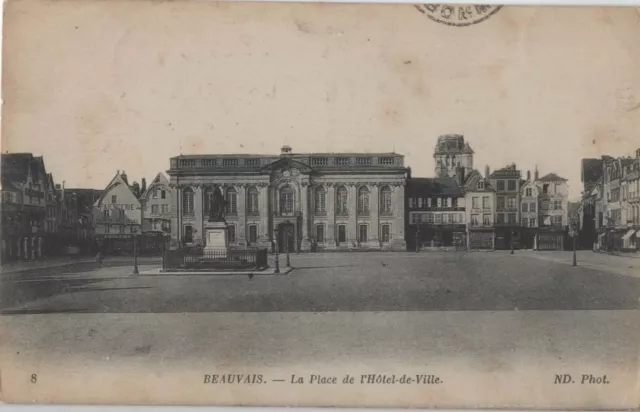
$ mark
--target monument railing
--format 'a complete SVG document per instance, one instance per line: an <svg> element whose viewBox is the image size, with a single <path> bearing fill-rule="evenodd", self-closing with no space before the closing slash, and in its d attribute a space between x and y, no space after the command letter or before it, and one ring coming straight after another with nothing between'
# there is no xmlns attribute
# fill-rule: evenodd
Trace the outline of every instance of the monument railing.
<svg viewBox="0 0 640 412"><path fill-rule="evenodd" d="M211 250L188 248L175 250L166 250L163 259L163 270L189 270L212 271L237 270L246 269L262 269L268 267L267 249L249 248L251 249L229 249Z"/></svg>

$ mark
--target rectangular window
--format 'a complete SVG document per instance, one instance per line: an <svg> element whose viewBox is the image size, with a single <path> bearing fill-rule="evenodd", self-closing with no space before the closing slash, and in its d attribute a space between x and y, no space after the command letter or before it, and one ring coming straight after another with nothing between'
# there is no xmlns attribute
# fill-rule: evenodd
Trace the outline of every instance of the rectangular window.
<svg viewBox="0 0 640 412"><path fill-rule="evenodd" d="M383 243L386 243L390 241L390 225L386 224L383 224L381 227L381 239Z"/></svg>
<svg viewBox="0 0 640 412"><path fill-rule="evenodd" d="M437 206L438 208L442 207L442 198L438 197L437 200Z"/></svg>
<svg viewBox="0 0 640 412"><path fill-rule="evenodd" d="M498 197L497 200L497 209L499 210L503 210L505 207L505 198L503 197Z"/></svg>
<svg viewBox="0 0 640 412"><path fill-rule="evenodd" d="M527 197L531 197L532 195L532 189L530 188L526 188L525 193L525 194Z"/></svg>
<svg viewBox="0 0 640 412"><path fill-rule="evenodd" d="M536 210L537 206L535 202L531 203L530 204L530 208L529 206L530 212L536 212Z"/></svg>
<svg viewBox="0 0 640 412"><path fill-rule="evenodd" d="M504 191L505 189L505 184L504 180L498 180L497 183L497 190L500 191Z"/></svg>
<svg viewBox="0 0 640 412"><path fill-rule="evenodd" d="M153 214L157 214L159 212L158 208L159 210L159 205L152 205L151 207L151 211Z"/></svg>
<svg viewBox="0 0 640 412"><path fill-rule="evenodd" d="M560 200L555 200L554 203L554 210L562 210L562 201Z"/></svg>
<svg viewBox="0 0 640 412"><path fill-rule="evenodd" d="M189 225L188 225L184 227L184 239L183 239L185 243L192 243L193 241L193 227Z"/></svg>
<svg viewBox="0 0 640 412"><path fill-rule="evenodd" d="M472 208L475 209L479 208L479 197L473 197L472 200Z"/></svg>
<svg viewBox="0 0 640 412"><path fill-rule="evenodd" d="M368 226L364 224L361 224L359 227L359 237L358 241L361 242L366 242L368 239Z"/></svg>
<svg viewBox="0 0 640 412"><path fill-rule="evenodd" d="M507 190L512 191L516 190L516 181L514 180L508 180Z"/></svg>
<svg viewBox="0 0 640 412"><path fill-rule="evenodd" d="M166 191L164 190L159 191L161 192L161 199L165 199L166 197Z"/></svg>
<svg viewBox="0 0 640 412"><path fill-rule="evenodd" d="M449 222L449 214L445 213L443 214L442 215L442 223L444 224L448 224Z"/></svg>
<svg viewBox="0 0 640 412"><path fill-rule="evenodd" d="M446 207L452 207L452 200L454 199L450 198L446 198Z"/></svg>
<svg viewBox="0 0 640 412"><path fill-rule="evenodd" d="M483 214L483 226L491 226L491 215L489 214Z"/></svg>
<svg viewBox="0 0 640 412"><path fill-rule="evenodd" d="M319 243L324 243L325 241L325 234L324 225L320 224L316 226L316 241Z"/></svg>
<svg viewBox="0 0 640 412"><path fill-rule="evenodd" d="M163 214L168 213L168 206L170 205L161 205L161 210Z"/></svg>
<svg viewBox="0 0 640 412"><path fill-rule="evenodd" d="M509 197L507 200L507 207L510 209L514 209L517 207L516 202L516 197Z"/></svg>
<svg viewBox="0 0 640 412"><path fill-rule="evenodd" d="M528 218L522 218L521 221L521 226L526 227L528 226Z"/></svg>
<svg viewBox="0 0 640 412"><path fill-rule="evenodd" d="M158 190L156 189L155 188L152 192L152 198L154 198L154 199L158 197Z"/></svg>
<svg viewBox="0 0 640 412"><path fill-rule="evenodd" d="M471 217L471 226L475 227L479 226L479 215L477 214L472 214Z"/></svg>
<svg viewBox="0 0 640 412"><path fill-rule="evenodd" d="M257 226L255 225L250 225L249 228L249 242L253 244L257 243L257 236L258 238L257 231Z"/></svg>
<svg viewBox="0 0 640 412"><path fill-rule="evenodd" d="M338 241L339 243L343 243L346 242L346 226L344 225L338 225Z"/></svg>
<svg viewBox="0 0 640 412"><path fill-rule="evenodd" d="M440 213L436 213L435 216L435 224L442 224L442 214Z"/></svg>
<svg viewBox="0 0 640 412"><path fill-rule="evenodd" d="M118 203L117 202L117 195L112 195L111 199L111 203L114 204Z"/></svg>
<svg viewBox="0 0 640 412"><path fill-rule="evenodd" d="M526 203L522 203L522 212L528 212L528 203L524 202Z"/></svg>
<svg viewBox="0 0 640 412"><path fill-rule="evenodd" d="M427 198L427 207L430 208L432 207L432 200L431 198Z"/></svg>
<svg viewBox="0 0 640 412"><path fill-rule="evenodd" d="M549 184L543 184L543 191L542 189L543 194L548 194Z"/></svg>
<svg viewBox="0 0 640 412"><path fill-rule="evenodd" d="M536 222L536 218L530 218L529 221L530 221L529 226L531 227L535 227L537 226Z"/></svg>
<svg viewBox="0 0 640 412"><path fill-rule="evenodd" d="M236 226L234 225L230 225L227 227L228 233L228 239L230 243L235 243L236 241Z"/></svg>
<svg viewBox="0 0 640 412"><path fill-rule="evenodd" d="M426 222L429 224L434 224L434 213L427 213L426 216Z"/></svg>
<svg viewBox="0 0 640 412"><path fill-rule="evenodd" d="M508 219L508 223L512 225L515 225L516 223L516 214L514 213L508 213L507 217Z"/></svg>
<svg viewBox="0 0 640 412"><path fill-rule="evenodd" d="M483 206L482 204L483 209L490 209L490 197L488 196L483 196Z"/></svg>
<svg viewBox="0 0 640 412"><path fill-rule="evenodd" d="M505 222L505 214L503 213L499 213L496 215L497 223L500 224L504 224Z"/></svg>

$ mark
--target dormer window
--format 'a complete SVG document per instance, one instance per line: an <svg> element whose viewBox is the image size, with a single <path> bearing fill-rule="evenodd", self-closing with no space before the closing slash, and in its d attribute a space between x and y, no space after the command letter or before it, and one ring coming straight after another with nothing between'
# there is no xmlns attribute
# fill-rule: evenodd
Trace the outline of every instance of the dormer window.
<svg viewBox="0 0 640 412"><path fill-rule="evenodd" d="M481 181L477 182L477 189L485 189L485 183L484 181Z"/></svg>

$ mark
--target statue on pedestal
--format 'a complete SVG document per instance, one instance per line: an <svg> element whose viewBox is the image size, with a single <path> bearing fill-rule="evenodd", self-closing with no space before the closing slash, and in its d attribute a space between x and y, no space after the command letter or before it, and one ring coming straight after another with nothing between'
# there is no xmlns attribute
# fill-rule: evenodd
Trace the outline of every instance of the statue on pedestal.
<svg viewBox="0 0 640 412"><path fill-rule="evenodd" d="M225 222L226 210L226 201L219 187L216 187L214 190L213 195L209 197L209 215L208 222Z"/></svg>

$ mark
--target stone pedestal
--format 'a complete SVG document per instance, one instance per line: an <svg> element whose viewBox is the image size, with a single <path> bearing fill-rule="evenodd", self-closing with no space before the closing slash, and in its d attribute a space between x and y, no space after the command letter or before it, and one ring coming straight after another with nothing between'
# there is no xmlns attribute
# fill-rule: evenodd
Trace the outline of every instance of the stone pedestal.
<svg viewBox="0 0 640 412"><path fill-rule="evenodd" d="M205 222L205 240L206 244L204 250L207 251L228 251L228 237L227 226L226 222Z"/></svg>

